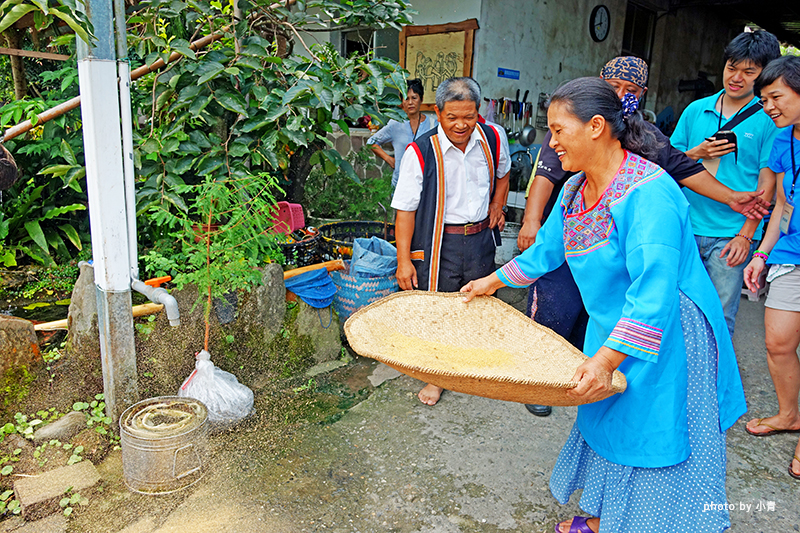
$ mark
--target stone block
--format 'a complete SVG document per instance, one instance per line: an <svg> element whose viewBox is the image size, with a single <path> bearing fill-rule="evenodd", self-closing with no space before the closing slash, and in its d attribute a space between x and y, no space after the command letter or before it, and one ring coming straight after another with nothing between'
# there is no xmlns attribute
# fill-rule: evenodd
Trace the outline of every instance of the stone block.
<svg viewBox="0 0 800 533"><path fill-rule="evenodd" d="M43 426L34 433L33 440L37 442L46 441L54 439L66 442L83 430L87 428L86 419L86 414L82 412L72 411L64 416Z"/></svg>
<svg viewBox="0 0 800 533"><path fill-rule="evenodd" d="M237 318L240 322L241 331L248 337L261 337L266 346L279 331L283 323L286 308L285 301L285 287L283 279L283 269L279 264L271 263L264 267L261 284L253 289L240 307Z"/></svg>
<svg viewBox="0 0 800 533"><path fill-rule="evenodd" d="M382 363L379 363L368 377L369 381L373 387L378 387L383 383L401 376L402 374L398 371Z"/></svg>
<svg viewBox="0 0 800 533"><path fill-rule="evenodd" d="M74 286L68 312L68 338L71 351L83 357L100 359L100 347L96 290L93 266L81 261L79 277Z"/></svg>
<svg viewBox="0 0 800 533"><path fill-rule="evenodd" d="M347 156L352 149L352 145L350 139L350 137L342 133L334 134L334 147L343 157Z"/></svg>
<svg viewBox="0 0 800 533"><path fill-rule="evenodd" d="M28 367L33 360L41 355L39 350L37 337L33 324L29 321L12 316L0 315L0 370L3 374L10 369L22 366Z"/></svg>
<svg viewBox="0 0 800 533"><path fill-rule="evenodd" d="M309 337L314 350L314 358L317 363L337 360L341 355L342 348L338 316L333 311L331 306L320 309L312 307L301 301L297 301L298 311L296 321L297 334Z"/></svg>
<svg viewBox="0 0 800 533"><path fill-rule="evenodd" d="M71 493L76 493L93 486L100 480L100 475L92 463L84 460L78 463L48 471L38 476L19 478L14 483L14 490L22 510L22 516L27 520L34 520L60 511L59 501L66 495L67 490L71 488Z"/></svg>
<svg viewBox="0 0 800 533"><path fill-rule="evenodd" d="M0 533L66 533L67 529L67 519L60 513L54 514L42 519L26 522L20 517L4 520L0 524Z"/></svg>

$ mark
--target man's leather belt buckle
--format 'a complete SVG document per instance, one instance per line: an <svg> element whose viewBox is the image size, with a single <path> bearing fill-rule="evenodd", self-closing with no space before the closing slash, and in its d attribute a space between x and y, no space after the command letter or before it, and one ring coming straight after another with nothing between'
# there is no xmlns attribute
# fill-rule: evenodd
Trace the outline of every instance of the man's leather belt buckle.
<svg viewBox="0 0 800 533"><path fill-rule="evenodd" d="M481 232L489 226L489 217L480 222L461 225L445 225L444 229L445 233L452 234L457 234L465 236L476 234Z"/></svg>

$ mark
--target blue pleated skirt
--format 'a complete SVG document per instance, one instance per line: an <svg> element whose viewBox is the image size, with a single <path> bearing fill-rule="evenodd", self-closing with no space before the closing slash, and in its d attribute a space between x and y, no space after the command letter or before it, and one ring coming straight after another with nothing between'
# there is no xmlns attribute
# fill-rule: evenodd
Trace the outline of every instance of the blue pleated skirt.
<svg viewBox="0 0 800 533"><path fill-rule="evenodd" d="M681 293L681 323L686 345L688 369L688 427L691 455L685 462L662 468L639 468L612 463L595 453L586 443L575 424L559 456L550 480L550 488L553 495L561 504L566 504L574 490L583 489L579 506L591 516L600 517L600 533L695 532L719 533L730 526L725 488L726 450L725 434L720 432L716 382L717 350L712 328L698 307Z"/></svg>

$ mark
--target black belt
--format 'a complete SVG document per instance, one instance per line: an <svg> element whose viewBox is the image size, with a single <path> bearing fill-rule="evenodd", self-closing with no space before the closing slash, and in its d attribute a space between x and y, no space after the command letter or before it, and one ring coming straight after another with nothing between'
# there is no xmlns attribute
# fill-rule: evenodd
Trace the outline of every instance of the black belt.
<svg viewBox="0 0 800 533"><path fill-rule="evenodd" d="M471 235L479 233L489 227L489 216L483 220L479 222L460 225L452 224L446 224L444 227L444 233L450 234Z"/></svg>

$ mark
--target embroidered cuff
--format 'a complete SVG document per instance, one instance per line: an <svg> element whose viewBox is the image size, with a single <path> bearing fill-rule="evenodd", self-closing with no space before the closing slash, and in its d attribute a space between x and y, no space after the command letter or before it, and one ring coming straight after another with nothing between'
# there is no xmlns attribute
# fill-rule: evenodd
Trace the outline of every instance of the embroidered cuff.
<svg viewBox="0 0 800 533"><path fill-rule="evenodd" d="M606 344L612 343L616 343L652 356L657 356L659 351L663 330L626 318L622 317L619 321L610 335ZM652 360L655 358L644 356L639 355L642 359ZM619 350L630 354L630 350L623 350ZM612 344L608 347L617 349ZM630 355L638 356L635 352Z"/></svg>
<svg viewBox="0 0 800 533"><path fill-rule="evenodd" d="M531 278L525 275L517 263L516 259L512 260L496 271L499 278L506 286L520 288L528 286L534 282L537 278Z"/></svg>

